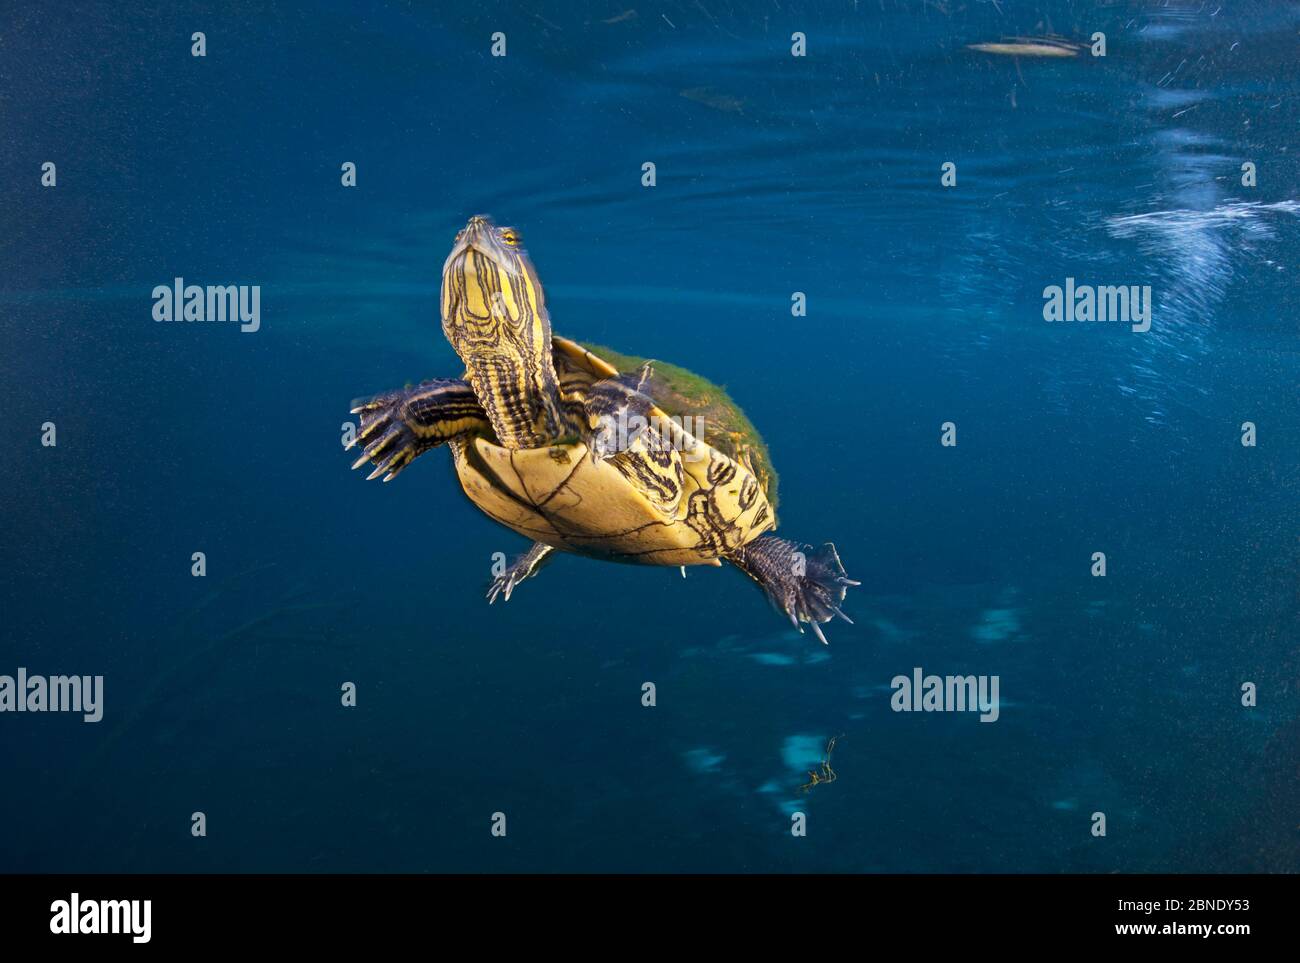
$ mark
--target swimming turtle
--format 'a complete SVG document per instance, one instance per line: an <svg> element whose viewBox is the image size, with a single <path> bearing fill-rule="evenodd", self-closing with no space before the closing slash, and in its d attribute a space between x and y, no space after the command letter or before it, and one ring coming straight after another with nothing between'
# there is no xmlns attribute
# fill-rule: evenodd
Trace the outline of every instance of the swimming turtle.
<svg viewBox="0 0 1300 963"><path fill-rule="evenodd" d="M553 334L541 283L517 231L475 215L457 235L442 272L441 309L443 332L466 366L462 379L438 379L380 394L352 408L361 418L353 443L364 447L353 468L372 463L371 478L393 479L420 454L442 444L449 447L460 484L472 502L494 520L534 541L490 586L488 599L506 598L559 550L617 562L669 566L734 564L752 578L801 633L805 623L825 642L820 625L838 615L848 587L861 584L848 578L833 543L817 549L769 534L775 528L776 477L761 438L721 389L682 369L587 347Z"/></svg>

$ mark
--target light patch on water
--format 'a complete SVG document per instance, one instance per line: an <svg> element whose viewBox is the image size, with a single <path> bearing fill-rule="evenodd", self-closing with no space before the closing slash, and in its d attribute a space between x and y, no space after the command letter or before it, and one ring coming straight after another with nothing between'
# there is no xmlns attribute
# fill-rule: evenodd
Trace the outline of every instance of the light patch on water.
<svg viewBox="0 0 1300 963"><path fill-rule="evenodd" d="M763 666L787 668L792 666L821 664L831 659L832 653L816 642L811 635L802 635L791 628L754 638L746 638L736 634L726 635L710 646L697 646L684 649L679 653L682 658L717 658L729 660L743 657Z"/></svg>
<svg viewBox="0 0 1300 963"><path fill-rule="evenodd" d="M978 643L991 644L1005 641L1020 632L1021 624L1018 608L993 608L985 611L981 616L980 622L972 628L971 635Z"/></svg>
<svg viewBox="0 0 1300 963"><path fill-rule="evenodd" d="M789 656L773 653L762 652L764 653L751 653L749 657L760 664L778 666L788 666L796 664L795 660Z"/></svg>
<svg viewBox="0 0 1300 963"><path fill-rule="evenodd" d="M888 683L881 683L869 686L859 685L852 688L851 692L854 697L860 699L865 699L870 698L877 693L888 693L892 694L895 690L895 687Z"/></svg>
<svg viewBox="0 0 1300 963"><path fill-rule="evenodd" d="M1288 200L1271 203L1237 201L1220 205L1211 210L1171 210L1108 218L1107 224L1113 235L1120 237L1133 237L1145 232L1167 236L1174 240L1193 239L1201 232L1260 221L1268 212L1279 212L1296 216L1300 215L1300 202ZM1272 233L1267 225L1262 225L1261 230Z"/></svg>
<svg viewBox="0 0 1300 963"><path fill-rule="evenodd" d="M797 734L786 738L782 747L782 758L787 768L804 773L820 765L823 760L828 737Z"/></svg>
<svg viewBox="0 0 1300 963"><path fill-rule="evenodd" d="M1157 88L1147 93L1147 99L1153 107L1173 109L1184 108L1213 98L1208 91L1193 89L1165 88Z"/></svg>
<svg viewBox="0 0 1300 963"><path fill-rule="evenodd" d="M1136 811L1129 803L1120 783L1110 774L1102 760L1095 758L1081 758L1073 761L1068 765L1055 782L1040 798L1052 808L1062 811L1072 811L1077 808L1087 812L1106 811L1108 821L1117 818L1124 814L1131 815Z"/></svg>
<svg viewBox="0 0 1300 963"><path fill-rule="evenodd" d="M1112 237L1136 240L1140 250L1162 264L1168 276L1157 305L1165 322L1209 321L1222 301L1235 274L1265 259L1260 249L1263 244L1276 238L1278 221L1300 216L1300 202L1290 200L1273 203L1232 201L1203 209L1179 209L1109 217L1105 224ZM1165 338L1170 332L1157 330Z"/></svg>
<svg viewBox="0 0 1300 963"><path fill-rule="evenodd" d="M781 798L785 794L796 790L808 781L808 773L818 768L824 760L828 737L803 734L795 734L785 738L781 748L781 757L786 771L765 781L755 792L771 801L776 810L787 817L797 811L806 811L808 804L805 797L798 796Z"/></svg>
<svg viewBox="0 0 1300 963"><path fill-rule="evenodd" d="M718 772L721 764L727 756L716 752L708 747L701 747L686 751L683 756L688 767L694 772L702 774L713 774Z"/></svg>
<svg viewBox="0 0 1300 963"><path fill-rule="evenodd" d="M891 643L900 643L906 641L908 634L893 623L883 618L879 618L872 621L871 623L881 634L884 641Z"/></svg>

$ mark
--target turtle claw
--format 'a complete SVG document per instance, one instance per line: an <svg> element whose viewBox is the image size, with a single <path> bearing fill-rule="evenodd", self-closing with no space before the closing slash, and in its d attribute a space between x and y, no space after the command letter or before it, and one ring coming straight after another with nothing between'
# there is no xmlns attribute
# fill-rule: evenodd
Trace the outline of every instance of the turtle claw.
<svg viewBox="0 0 1300 963"><path fill-rule="evenodd" d="M353 440L346 448L351 448L359 444L363 446L363 454L351 464L354 470L369 462L374 466L366 480L384 476L384 482L393 480L419 453L416 436L404 419L401 408L405 396L403 392L390 392L351 410L361 414L361 424Z"/></svg>
<svg viewBox="0 0 1300 963"><path fill-rule="evenodd" d="M489 604L494 604L499 596L508 603L514 590L522 581L535 575L554 551L551 547L539 542L534 544L527 552L516 558L507 570L496 577L486 593Z"/></svg>
<svg viewBox="0 0 1300 963"><path fill-rule="evenodd" d="M826 543L820 552L813 554L809 547L805 573L796 577L795 597L798 617L809 624L822 644L829 644L821 628L821 624L832 621L837 616L852 626L853 621L839 608L846 595L848 587L859 586L860 582L848 578L833 543Z"/></svg>
<svg viewBox="0 0 1300 963"><path fill-rule="evenodd" d="M498 597L503 597L504 603L509 601L514 589L520 580L513 566L507 573L497 577L489 589L486 596L490 605L495 603Z"/></svg>
<svg viewBox="0 0 1300 963"><path fill-rule="evenodd" d="M849 587L861 584L848 578L833 544L827 543L819 550L770 535L764 535L745 546L729 558L755 580L775 605L802 635L806 624L823 644L828 644L821 625L838 617L852 625L852 620L840 609Z"/></svg>

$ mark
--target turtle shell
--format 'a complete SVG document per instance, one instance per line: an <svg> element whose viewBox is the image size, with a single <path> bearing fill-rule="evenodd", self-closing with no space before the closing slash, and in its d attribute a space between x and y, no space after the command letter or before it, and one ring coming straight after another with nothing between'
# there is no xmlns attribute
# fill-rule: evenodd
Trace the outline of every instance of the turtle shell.
<svg viewBox="0 0 1300 963"><path fill-rule="evenodd" d="M690 416L703 430L696 435L707 444L744 465L757 477L773 510L777 507L778 478L763 438L743 411L730 397L725 389L688 370L675 365L654 361L652 378L642 389L667 416ZM599 345L575 343L556 337L558 355L571 344L625 376L636 376L648 359L620 353Z"/></svg>
<svg viewBox="0 0 1300 963"><path fill-rule="evenodd" d="M652 414L665 418L682 413L705 415L701 443L691 450L654 451L641 440L608 460L594 460L581 440L534 449L508 449L481 435L450 444L459 480L470 499L493 519L527 537L569 552L610 560L653 565L720 564L718 560L776 526L775 510L767 491L775 492L775 478L760 438L728 398L726 409L718 403L726 394L682 369L656 365L654 379L642 390L658 403ZM563 390L580 393L585 385L620 375L619 368L596 352L561 337L553 337L556 368ZM619 363L639 366L638 359L618 355Z"/></svg>

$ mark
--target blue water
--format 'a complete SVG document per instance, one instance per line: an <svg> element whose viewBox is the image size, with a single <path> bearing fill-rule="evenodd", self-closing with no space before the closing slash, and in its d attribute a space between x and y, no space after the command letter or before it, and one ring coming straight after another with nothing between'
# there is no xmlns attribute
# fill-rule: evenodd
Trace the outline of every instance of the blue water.
<svg viewBox="0 0 1300 963"><path fill-rule="evenodd" d="M54 714L0 714L0 870L131 871L1203 871L1300 869L1300 531L1299 69L1296 3L899 2L743 4L611 4L321 5L31 7L4 12L0 29L0 430L4 444L0 672L103 674L104 721ZM635 568L563 556L501 606L484 603L493 554L526 547L468 504L441 449L388 485L364 481L339 443L352 398L461 369L436 320L439 272L457 228L480 211L519 228L536 263L558 333L685 365L725 385L762 430L781 476L781 534L837 544L856 588L826 647L791 631L736 570ZM180 275L193 284L261 284L261 329L153 321L150 291ZM1043 288L1066 281L1152 286L1152 329L1043 321ZM924 672L999 676L1001 717L890 711L892 677ZM1083 42L1105 32L1107 57L1012 58L966 47L1051 32ZM799 794L833 735L836 782ZM42 162L57 163L57 187L40 187ZM492 32L507 34L507 57L490 56ZM807 814L807 837L791 836L791 812ZM357 164L357 188L340 186L343 162ZM807 34L807 57L791 57L792 32ZM190 56L194 30L206 32L207 57ZM957 164L956 187L939 186L944 161ZM340 705L342 683L357 684L357 707ZM508 836L491 836L492 813L506 813ZM39 444L44 422L57 424L57 447ZM1107 577L1089 575L1096 551L1107 553ZM807 317L791 316L794 291L807 294Z"/></svg>

